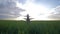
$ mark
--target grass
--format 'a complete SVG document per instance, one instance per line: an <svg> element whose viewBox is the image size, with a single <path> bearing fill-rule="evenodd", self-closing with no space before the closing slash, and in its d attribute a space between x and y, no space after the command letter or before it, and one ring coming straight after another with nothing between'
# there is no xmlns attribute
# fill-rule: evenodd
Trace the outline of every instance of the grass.
<svg viewBox="0 0 60 34"><path fill-rule="evenodd" d="M32 22L28 24L24 21L15 21L9 20L11 21L7 20L0 20L0 34L60 34L60 21L30 21Z"/></svg>

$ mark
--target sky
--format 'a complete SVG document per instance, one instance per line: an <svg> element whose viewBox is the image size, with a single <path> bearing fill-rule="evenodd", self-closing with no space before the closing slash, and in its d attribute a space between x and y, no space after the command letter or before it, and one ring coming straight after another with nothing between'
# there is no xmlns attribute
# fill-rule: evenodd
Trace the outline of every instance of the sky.
<svg viewBox="0 0 60 34"><path fill-rule="evenodd" d="M49 20L56 19L60 19L60 15L59 17L60 13L60 0L0 0L0 19L7 18L16 18L16 20L21 20L26 17L23 16L27 16L25 15L29 14L31 18L35 18L32 20Z"/></svg>
<svg viewBox="0 0 60 34"><path fill-rule="evenodd" d="M16 0L0 0L0 19L12 18L16 18L20 16L20 12L24 11L24 9L17 7L16 6Z"/></svg>

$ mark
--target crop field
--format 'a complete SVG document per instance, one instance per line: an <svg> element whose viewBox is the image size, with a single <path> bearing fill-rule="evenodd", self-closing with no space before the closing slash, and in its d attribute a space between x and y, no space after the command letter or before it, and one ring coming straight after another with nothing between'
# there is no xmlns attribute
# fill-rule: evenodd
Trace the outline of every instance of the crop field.
<svg viewBox="0 0 60 34"><path fill-rule="evenodd" d="M18 21L6 20L0 20L0 34L60 34L60 21L31 21L30 23L26 23L26 21Z"/></svg>

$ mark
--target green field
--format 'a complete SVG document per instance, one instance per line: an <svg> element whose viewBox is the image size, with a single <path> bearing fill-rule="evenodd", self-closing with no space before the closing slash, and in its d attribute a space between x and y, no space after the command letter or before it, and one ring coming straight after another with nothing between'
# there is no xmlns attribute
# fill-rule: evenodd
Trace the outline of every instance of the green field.
<svg viewBox="0 0 60 34"><path fill-rule="evenodd" d="M7 20L0 20L0 34L60 34L60 21L30 21L32 22L27 24L26 21L15 21L9 20L11 21Z"/></svg>

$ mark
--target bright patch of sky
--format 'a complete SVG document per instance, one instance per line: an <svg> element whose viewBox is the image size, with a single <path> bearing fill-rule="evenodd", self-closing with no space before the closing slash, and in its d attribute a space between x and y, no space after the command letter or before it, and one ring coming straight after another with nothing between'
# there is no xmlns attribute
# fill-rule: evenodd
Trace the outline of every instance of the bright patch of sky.
<svg viewBox="0 0 60 34"><path fill-rule="evenodd" d="M51 12L51 10L55 10L55 9L52 9L58 7L60 5L60 0L26 0L25 2L23 1L23 2L21 2L23 5L20 6L25 9L26 11L21 13L23 16L26 16L26 13L28 13L33 18L37 20L45 20L48 19L52 12L53 13L53 15L55 14L53 12L55 12L56 13L57 11L53 11ZM21 18L20 16L19 18ZM19 0L22 1L22 0ZM24 3L24 4L23 3ZM51 18L51 17L50 17ZM53 17L52 17L53 18Z"/></svg>
<svg viewBox="0 0 60 34"><path fill-rule="evenodd" d="M60 0L35 0L36 3L40 4L41 3L48 6L52 7L56 7L56 6L60 5Z"/></svg>

